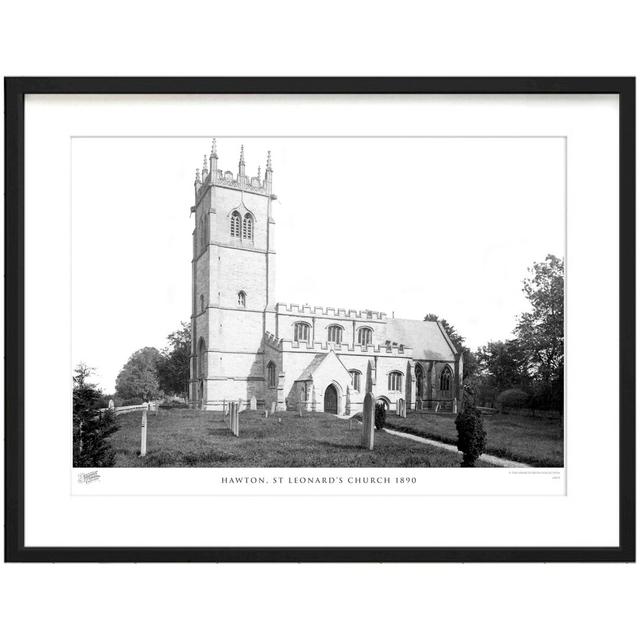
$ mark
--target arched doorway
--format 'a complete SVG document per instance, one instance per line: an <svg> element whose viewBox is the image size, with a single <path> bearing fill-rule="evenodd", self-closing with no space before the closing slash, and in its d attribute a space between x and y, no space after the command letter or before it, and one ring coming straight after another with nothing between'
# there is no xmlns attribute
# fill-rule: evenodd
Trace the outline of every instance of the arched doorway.
<svg viewBox="0 0 640 640"><path fill-rule="evenodd" d="M327 413L336 414L337 416L338 410L338 393L336 387L332 384L330 384L325 391L324 396L324 412Z"/></svg>

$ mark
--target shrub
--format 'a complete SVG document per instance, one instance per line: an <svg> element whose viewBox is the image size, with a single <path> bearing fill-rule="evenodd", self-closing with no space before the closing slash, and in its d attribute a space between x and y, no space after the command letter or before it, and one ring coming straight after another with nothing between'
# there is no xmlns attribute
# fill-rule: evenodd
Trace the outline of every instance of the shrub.
<svg viewBox="0 0 640 640"><path fill-rule="evenodd" d="M518 409L527 407L529 403L529 394L528 394L520 389L515 388L506 390L500 393L497 398L497 403L501 410L508 408L513 408Z"/></svg>
<svg viewBox="0 0 640 640"><path fill-rule="evenodd" d="M104 399L99 389L94 384L88 383L86 379L92 371L84 365L79 365L75 371L73 390L73 467L109 467L115 465L115 452L108 439L118 428L116 417L113 411L100 411L100 405L104 404Z"/></svg>
<svg viewBox="0 0 640 640"><path fill-rule="evenodd" d="M374 418L375 428L380 429L384 427L386 423L386 409L384 403L376 403L375 408Z"/></svg>
<svg viewBox="0 0 640 640"><path fill-rule="evenodd" d="M481 456L484 451L486 443L486 432L483 427L483 422L480 411L474 407L467 407L464 411L458 414L456 418L455 423L458 434L457 449L463 453L463 461L461 466L466 467L474 467L477 459Z"/></svg>

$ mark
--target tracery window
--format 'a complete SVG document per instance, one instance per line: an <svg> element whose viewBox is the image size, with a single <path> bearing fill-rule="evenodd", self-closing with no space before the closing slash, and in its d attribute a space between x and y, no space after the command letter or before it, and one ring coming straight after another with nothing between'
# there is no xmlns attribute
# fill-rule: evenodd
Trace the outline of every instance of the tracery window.
<svg viewBox="0 0 640 640"><path fill-rule="evenodd" d="M402 373L395 371L389 373L388 378L388 389L391 391L401 391L402 387Z"/></svg>
<svg viewBox="0 0 640 640"><path fill-rule="evenodd" d="M361 379L362 375L360 371L356 370L350 370L349 372L351 375L352 381L352 385L355 391L361 391Z"/></svg>
<svg viewBox="0 0 640 640"><path fill-rule="evenodd" d="M342 343L343 328L338 325L332 325L328 327L328 341L336 343Z"/></svg>
<svg viewBox="0 0 640 640"><path fill-rule="evenodd" d="M363 327L358 330L358 345L367 345L372 343L372 329L367 327Z"/></svg>
<svg viewBox="0 0 640 640"><path fill-rule="evenodd" d="M276 370L275 365L271 360L267 365L267 379L269 387L276 387Z"/></svg>
<svg viewBox="0 0 640 640"><path fill-rule="evenodd" d="M244 217L242 227L242 238L252 240L253 238L253 219L251 214L247 213Z"/></svg>
<svg viewBox="0 0 640 640"><path fill-rule="evenodd" d="M240 237L240 229L241 223L240 214L236 211L234 211L231 216L230 229L230 233L232 237Z"/></svg>
<svg viewBox="0 0 640 640"><path fill-rule="evenodd" d="M294 326L294 340L300 342L308 342L310 334L310 327L308 323L302 322L297 322Z"/></svg>
<svg viewBox="0 0 640 640"><path fill-rule="evenodd" d="M449 391L451 387L451 379L452 375L450 367L446 366L443 370L440 377L440 391Z"/></svg>

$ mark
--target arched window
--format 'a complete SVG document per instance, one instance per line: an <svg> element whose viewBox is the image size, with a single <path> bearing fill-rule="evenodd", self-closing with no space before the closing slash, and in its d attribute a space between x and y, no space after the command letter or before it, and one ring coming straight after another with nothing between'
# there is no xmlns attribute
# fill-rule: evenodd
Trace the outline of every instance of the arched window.
<svg viewBox="0 0 640 640"><path fill-rule="evenodd" d="M389 373L388 378L388 389L391 391L402 391L402 373L395 371Z"/></svg>
<svg viewBox="0 0 640 640"><path fill-rule="evenodd" d="M294 326L294 340L300 342L308 342L310 335L310 327L308 323L302 322L297 322Z"/></svg>
<svg viewBox="0 0 640 640"><path fill-rule="evenodd" d="M252 240L253 238L253 220L251 214L246 213L243 220L242 229L242 238Z"/></svg>
<svg viewBox="0 0 640 640"><path fill-rule="evenodd" d="M240 215L237 211L233 211L231 218L230 229L230 233L232 237L240 237L240 232L241 222Z"/></svg>
<svg viewBox="0 0 640 640"><path fill-rule="evenodd" d="M335 343L342 343L343 328L338 325L332 325L328 327L328 341Z"/></svg>
<svg viewBox="0 0 640 640"><path fill-rule="evenodd" d="M415 365L416 389L416 397L420 399L423 394L423 388L424 372L422 367L419 363Z"/></svg>
<svg viewBox="0 0 640 640"><path fill-rule="evenodd" d="M440 391L449 391L451 387L451 379L452 375L450 367L446 366L443 370L440 377Z"/></svg>
<svg viewBox="0 0 640 640"><path fill-rule="evenodd" d="M238 306L242 307L246 307L246 293L243 291L239 291L238 294L238 298L237 300Z"/></svg>
<svg viewBox="0 0 640 640"><path fill-rule="evenodd" d="M361 379L362 375L360 371L356 370L350 370L349 373L351 374L352 384L355 391L361 391Z"/></svg>
<svg viewBox="0 0 640 640"><path fill-rule="evenodd" d="M358 330L358 345L367 345L372 343L372 329L367 327L363 327Z"/></svg>
<svg viewBox="0 0 640 640"><path fill-rule="evenodd" d="M201 337L198 343L198 355L197 368L198 378L202 378L206 376L206 345L205 340Z"/></svg>
<svg viewBox="0 0 640 640"><path fill-rule="evenodd" d="M202 293L200 296L200 303L201 311L202 313L205 309L205 303L204 296Z"/></svg>
<svg viewBox="0 0 640 640"><path fill-rule="evenodd" d="M267 365L267 381L269 387L276 387L276 368L274 363L271 360Z"/></svg>

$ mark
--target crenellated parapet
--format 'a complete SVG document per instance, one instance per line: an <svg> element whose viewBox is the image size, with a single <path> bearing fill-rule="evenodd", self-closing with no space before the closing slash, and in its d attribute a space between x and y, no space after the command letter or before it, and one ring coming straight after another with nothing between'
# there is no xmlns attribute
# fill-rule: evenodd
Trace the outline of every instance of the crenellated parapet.
<svg viewBox="0 0 640 640"><path fill-rule="evenodd" d="M363 321L386 321L387 313L369 310L359 310L331 307L314 306L306 304L298 304L276 303L276 313L304 316L323 317L335 319L351 319Z"/></svg>
<svg viewBox="0 0 640 640"><path fill-rule="evenodd" d="M230 171L217 170L213 177L212 183L217 186L224 186L265 195L270 193L267 188L266 181L260 179L259 175L254 177L242 176L236 176Z"/></svg>
<svg viewBox="0 0 640 640"><path fill-rule="evenodd" d="M271 347L279 349L281 347L282 339L278 339L275 335L268 331L266 331L264 337L265 344Z"/></svg>
<svg viewBox="0 0 640 640"><path fill-rule="evenodd" d="M197 169L194 185L196 201L200 199L207 189L213 186L220 186L268 196L275 198L272 192L272 179L273 171L271 163L271 155L268 151L266 170L262 179L260 166L256 176L247 176L245 171L244 148L241 144L239 165L237 175L230 171L224 171L218 168L218 157L215 137L212 143L212 147L208 162L205 154L202 170Z"/></svg>

